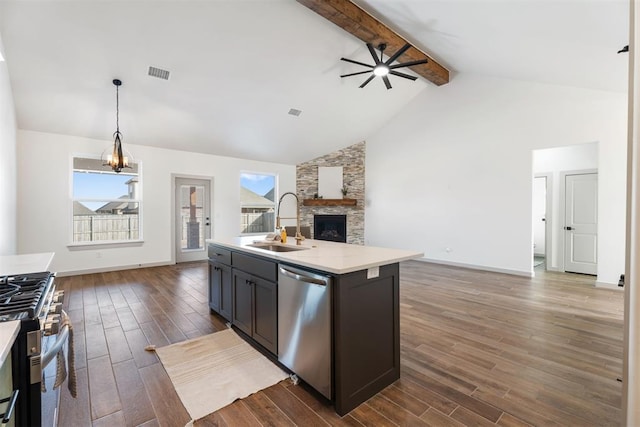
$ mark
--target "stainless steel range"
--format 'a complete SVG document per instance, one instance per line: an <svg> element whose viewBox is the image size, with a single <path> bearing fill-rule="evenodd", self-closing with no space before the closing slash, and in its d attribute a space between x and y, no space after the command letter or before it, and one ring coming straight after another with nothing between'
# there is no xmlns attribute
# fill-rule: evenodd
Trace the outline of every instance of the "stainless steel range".
<svg viewBox="0 0 640 427"><path fill-rule="evenodd" d="M55 274L48 272L26 274L0 277L0 321L20 320L20 329L11 353L13 384L17 399L12 399L15 403L15 426L41 426L43 421L42 416L42 370L61 348L68 336L68 330L59 330L61 320L63 291L55 291ZM47 353L43 353L43 337L59 334L56 340Z"/></svg>

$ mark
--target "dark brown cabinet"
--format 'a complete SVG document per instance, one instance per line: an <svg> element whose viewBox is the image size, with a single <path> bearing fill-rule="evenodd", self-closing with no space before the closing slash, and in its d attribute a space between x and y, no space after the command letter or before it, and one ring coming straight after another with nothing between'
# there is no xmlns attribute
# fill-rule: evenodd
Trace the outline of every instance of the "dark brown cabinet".
<svg viewBox="0 0 640 427"><path fill-rule="evenodd" d="M247 335L252 336L252 329L253 317L252 313L253 297L254 290L251 276L243 272L234 269L233 274L233 316L232 323Z"/></svg>
<svg viewBox="0 0 640 427"><path fill-rule="evenodd" d="M276 283L261 279L257 279L254 283L254 311L253 338L271 352L277 355L277 287Z"/></svg>
<svg viewBox="0 0 640 427"><path fill-rule="evenodd" d="M337 414L344 415L395 381L400 378L399 279L399 265L397 263L379 267L379 277L367 278L367 269L334 277L334 304L333 311L334 327L333 331L334 343L334 402Z"/></svg>
<svg viewBox="0 0 640 427"><path fill-rule="evenodd" d="M232 281L231 252L226 249L210 245L209 248L209 306L211 310L216 312L230 322L232 319Z"/></svg>
<svg viewBox="0 0 640 427"><path fill-rule="evenodd" d="M209 308L217 313L221 312L220 311L220 298L221 278L218 272L220 264L215 262L209 261Z"/></svg>
<svg viewBox="0 0 640 427"><path fill-rule="evenodd" d="M209 287L209 305L210 309L216 312L226 319L231 321L232 317L232 271L231 267L217 262L209 261L209 276L210 280Z"/></svg>
<svg viewBox="0 0 640 427"><path fill-rule="evenodd" d="M275 282L268 281L240 270L233 269L233 324L273 354L277 354L277 286Z"/></svg>

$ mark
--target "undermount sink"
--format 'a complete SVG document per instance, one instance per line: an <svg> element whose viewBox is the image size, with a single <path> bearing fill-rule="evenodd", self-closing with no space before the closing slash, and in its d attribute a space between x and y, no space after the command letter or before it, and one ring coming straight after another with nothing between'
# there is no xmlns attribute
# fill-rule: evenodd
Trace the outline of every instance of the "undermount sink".
<svg viewBox="0 0 640 427"><path fill-rule="evenodd" d="M306 247L288 246L280 244L264 243L255 243L253 244L248 244L247 246L271 251L274 252L289 252L310 249Z"/></svg>

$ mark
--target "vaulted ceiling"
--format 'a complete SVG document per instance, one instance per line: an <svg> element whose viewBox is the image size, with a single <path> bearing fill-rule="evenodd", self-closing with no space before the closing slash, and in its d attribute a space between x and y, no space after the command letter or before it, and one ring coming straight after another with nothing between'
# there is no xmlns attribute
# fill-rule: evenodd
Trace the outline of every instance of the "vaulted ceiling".
<svg viewBox="0 0 640 427"><path fill-rule="evenodd" d="M114 77L124 81L120 91L120 128L127 143L294 164L367 139L427 87L441 88L421 76L416 82L392 77L392 91L377 78L363 89L357 88L367 76L341 79L339 75L362 70L359 66L340 61L341 56L369 63L371 57L363 41L294 0L133 1L123 0L4 0L0 2L0 34L11 81L19 128L109 140L115 129L115 89L111 82ZM619 92L626 91L627 56L615 54L628 40L628 2L615 0L422 0L355 0L356 4L450 71L451 86L459 72ZM147 76L149 65L171 71L169 81ZM303 110L299 116L288 115L290 108Z"/></svg>

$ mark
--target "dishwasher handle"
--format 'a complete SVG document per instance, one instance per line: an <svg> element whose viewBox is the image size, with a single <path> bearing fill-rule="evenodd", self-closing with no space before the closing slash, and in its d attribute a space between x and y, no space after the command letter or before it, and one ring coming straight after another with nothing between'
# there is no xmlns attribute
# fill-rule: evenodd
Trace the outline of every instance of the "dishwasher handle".
<svg viewBox="0 0 640 427"><path fill-rule="evenodd" d="M291 271L279 265L279 270L282 275L289 277L302 282L309 283L322 286L327 286L329 280L324 280L313 277L308 276Z"/></svg>

